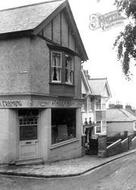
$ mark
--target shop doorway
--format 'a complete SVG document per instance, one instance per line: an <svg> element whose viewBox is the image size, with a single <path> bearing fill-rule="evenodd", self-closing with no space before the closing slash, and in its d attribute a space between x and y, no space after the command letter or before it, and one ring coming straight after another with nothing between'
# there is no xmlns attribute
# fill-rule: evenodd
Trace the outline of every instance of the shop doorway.
<svg viewBox="0 0 136 190"><path fill-rule="evenodd" d="M38 145L39 145L38 138L38 116L39 114L37 109L21 109L18 111L19 129L19 160L23 160L32 159L38 158L39 154L39 150Z"/></svg>

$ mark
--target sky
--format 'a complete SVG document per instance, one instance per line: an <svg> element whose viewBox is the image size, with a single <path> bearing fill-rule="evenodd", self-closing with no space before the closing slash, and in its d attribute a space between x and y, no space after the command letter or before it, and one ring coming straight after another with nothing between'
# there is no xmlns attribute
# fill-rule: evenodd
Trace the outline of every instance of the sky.
<svg viewBox="0 0 136 190"><path fill-rule="evenodd" d="M88 62L83 63L84 69L88 70L91 77L94 78L100 78L107 77L112 96L110 100L111 103L115 103L118 102L124 104L129 104L136 109L136 67L132 68L133 72L133 76L130 81L126 80L125 76L123 75L121 67L121 62L117 61L116 52L113 48L113 44L117 36L122 29L123 31L124 25L115 26L106 31L100 29L92 31L89 27L90 19L89 21L89 16L96 13L103 14L116 10L116 8L113 4L114 0L69 0L70 5L76 22L78 28L83 42L89 58ZM44 0L5 0L0 2L0 9L2 9L29 4L46 1Z"/></svg>

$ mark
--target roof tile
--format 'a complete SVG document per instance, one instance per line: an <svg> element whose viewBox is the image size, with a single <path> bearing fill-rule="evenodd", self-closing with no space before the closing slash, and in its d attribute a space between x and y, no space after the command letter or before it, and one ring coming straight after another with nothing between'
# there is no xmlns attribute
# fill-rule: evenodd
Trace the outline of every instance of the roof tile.
<svg viewBox="0 0 136 190"><path fill-rule="evenodd" d="M1 10L0 13L0 34L6 33L13 32L23 31L33 29L37 26L49 16L49 15L55 11L55 9L59 7L64 1L64 0L55 1L47 1L43 3L41 3L30 5L19 7L9 9Z"/></svg>
<svg viewBox="0 0 136 190"><path fill-rule="evenodd" d="M132 121L136 121L136 117L126 110L124 109L114 109L110 108L112 109L107 109L106 112L106 120L110 122L113 122L111 121L116 122L124 122L128 121L128 122Z"/></svg>

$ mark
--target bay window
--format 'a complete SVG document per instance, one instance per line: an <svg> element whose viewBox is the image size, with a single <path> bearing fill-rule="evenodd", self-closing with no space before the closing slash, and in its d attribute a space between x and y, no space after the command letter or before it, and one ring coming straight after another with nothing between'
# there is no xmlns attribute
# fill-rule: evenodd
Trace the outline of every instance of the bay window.
<svg viewBox="0 0 136 190"><path fill-rule="evenodd" d="M54 83L60 83L72 85L74 84L74 60L73 56L64 52L54 51L52 51L51 54L51 82Z"/></svg>

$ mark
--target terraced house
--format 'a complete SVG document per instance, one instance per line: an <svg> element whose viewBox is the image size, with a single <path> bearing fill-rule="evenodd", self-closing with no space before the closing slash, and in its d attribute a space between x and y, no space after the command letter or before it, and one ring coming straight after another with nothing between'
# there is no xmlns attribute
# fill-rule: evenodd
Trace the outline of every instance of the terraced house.
<svg viewBox="0 0 136 190"><path fill-rule="evenodd" d="M81 93L81 76L80 78L81 63L88 59L87 55L75 22L68 2L63 0L57 0L9 9L0 11L1 22L0 23L0 131L0 163L17 163L15 164L58 160L81 156L82 152L81 141L81 108L82 104Z"/></svg>

